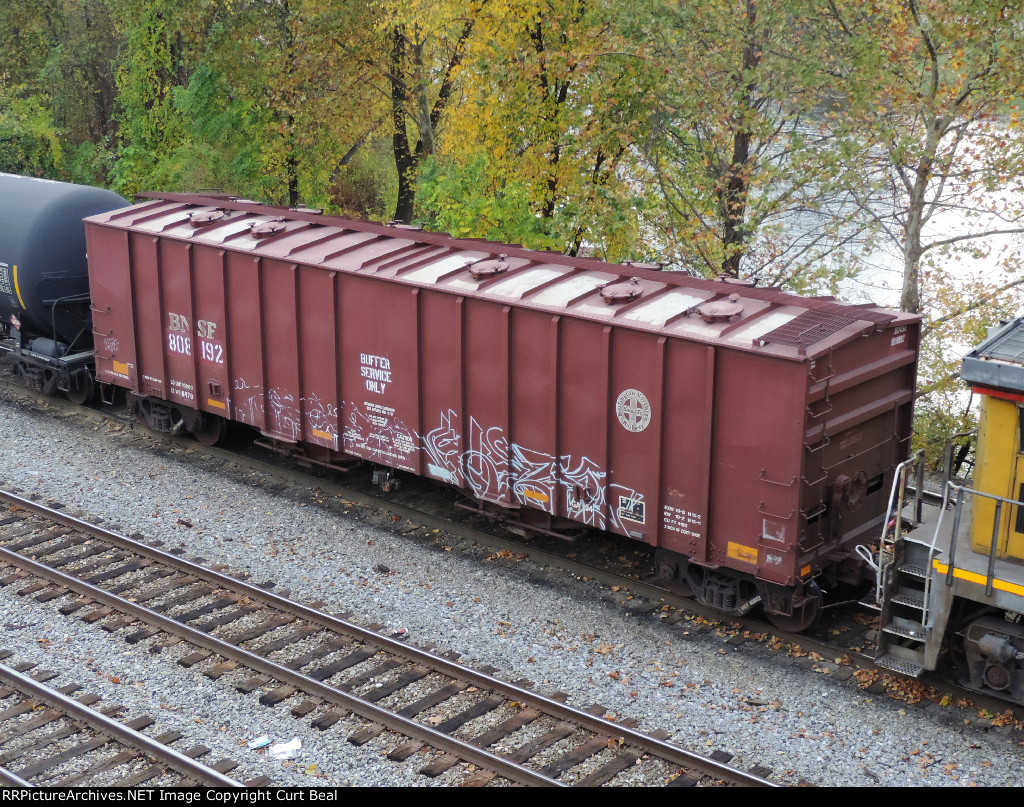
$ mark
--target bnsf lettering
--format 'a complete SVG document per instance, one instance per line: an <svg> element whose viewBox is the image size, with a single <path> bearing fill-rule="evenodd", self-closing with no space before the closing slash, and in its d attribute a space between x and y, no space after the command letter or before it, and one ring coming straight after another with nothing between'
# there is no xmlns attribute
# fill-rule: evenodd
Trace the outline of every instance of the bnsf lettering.
<svg viewBox="0 0 1024 807"><path fill-rule="evenodd" d="M168 329L173 332L186 333L190 332L189 320L185 316L174 313L168 313L169 321Z"/></svg>
<svg viewBox="0 0 1024 807"><path fill-rule="evenodd" d="M205 339L213 339L218 326L213 321L199 320L197 323L197 328L198 336Z"/></svg>

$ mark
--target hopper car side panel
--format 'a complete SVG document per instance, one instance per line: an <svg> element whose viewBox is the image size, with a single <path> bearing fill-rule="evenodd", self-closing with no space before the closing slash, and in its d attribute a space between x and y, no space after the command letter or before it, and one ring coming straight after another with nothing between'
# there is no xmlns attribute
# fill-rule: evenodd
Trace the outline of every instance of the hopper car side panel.
<svg viewBox="0 0 1024 807"><path fill-rule="evenodd" d="M135 285L133 281L134 262L129 247L130 233L123 231L98 227L87 229L87 249L92 257L90 278L97 377L102 381L134 389L138 389L138 351L142 348L134 331L133 297Z"/></svg>
<svg viewBox="0 0 1024 807"><path fill-rule="evenodd" d="M535 508L553 517L567 517L564 497L559 495L562 473L558 460L561 450L559 435L561 430L560 398L567 393L562 387L560 372L561 352L557 349L564 320L557 314L519 309L515 312L511 351L517 362L511 392L511 428L514 439L513 453L516 478L513 488L513 497L519 505Z"/></svg>
<svg viewBox="0 0 1024 807"><path fill-rule="evenodd" d="M607 467L611 476L608 502L611 519L621 533L657 545L661 516L660 507L663 467L662 448L665 441L671 441L676 437L665 432L664 378L667 338L623 328L605 326L604 331L610 335L610 369L609 385L601 408L608 420L606 427L609 440ZM682 480L671 480L675 486L682 484Z"/></svg>
<svg viewBox="0 0 1024 807"><path fill-rule="evenodd" d="M801 460L806 369L804 365L764 359L748 353L720 350L716 356L714 420L711 477L711 563L742 569L772 582L793 584L796 574L796 547L803 527L800 506L802 469ZM737 508L737 500L748 504Z"/></svg>
<svg viewBox="0 0 1024 807"><path fill-rule="evenodd" d="M268 437L294 444L303 438L303 392L299 376L299 341L300 317L304 321L307 315L297 308L297 271L295 266L275 260L261 259L258 269L262 307L262 323L263 377L255 379L264 396L265 427L263 431Z"/></svg>
<svg viewBox="0 0 1024 807"><path fill-rule="evenodd" d="M609 482L607 474L609 458L609 409L611 358L611 333L601 324L568 317L563 320L558 345L554 346L560 355L559 440L557 460L560 466L561 492L565 515L589 526L612 529L621 533L609 520ZM616 477L611 486L626 485L622 492L635 491L638 481Z"/></svg>
<svg viewBox="0 0 1024 807"><path fill-rule="evenodd" d="M197 408L197 374L194 326L197 322L193 305L192 256L191 245L167 239L159 239L155 267L148 267L142 262L137 263L138 300L140 304L137 326L141 332L146 324L161 322L164 330L164 376L168 385L168 400ZM148 357L144 355L139 358L146 362L143 366L144 373L149 368ZM156 287L154 294L152 284L154 279ZM150 269L155 268L155 279Z"/></svg>
<svg viewBox="0 0 1024 807"><path fill-rule="evenodd" d="M418 381L416 330L417 316L417 298L409 287L368 277L339 275L337 306L340 317L340 349L341 401L336 403L341 410L343 449L346 453L392 468L413 472L417 471ZM316 353L320 349L317 343L307 343L301 349Z"/></svg>
<svg viewBox="0 0 1024 807"><path fill-rule="evenodd" d="M513 458L516 436L510 431L510 369L513 358L510 352L512 313L511 306L480 300L465 300L461 306L463 339L461 356L462 392L461 406L454 407L459 413L463 452L460 459L460 466L470 487L477 498L504 507L512 507L515 484ZM431 356L423 356L423 366L429 380ZM424 327L431 328L434 323L428 322Z"/></svg>
<svg viewBox="0 0 1024 807"><path fill-rule="evenodd" d="M197 361L197 398L201 408L226 416L230 416L228 408L231 387L229 357L227 347L227 335L231 331L227 320L226 291L226 275L223 251L193 246L192 254L193 270L192 276L193 288L192 308L196 319L194 329L195 338L194 351Z"/></svg>
<svg viewBox="0 0 1024 807"><path fill-rule="evenodd" d="M131 340L125 340L123 334L117 342L132 341L129 350L137 351L136 358L140 374L137 380L133 379L132 388L156 397L171 400L172 392L167 380L168 374L165 364L166 328L162 325L164 316L161 298L161 285L158 267L159 243L155 238L129 233L123 233L127 243L125 247L128 255L127 274L130 285L129 293L132 301L125 312L113 308L113 311L129 316L127 334L134 336ZM93 300L108 300L102 293L94 291ZM98 374L102 378L102 365ZM119 357L123 350L117 350ZM146 327L139 326L146 322Z"/></svg>
<svg viewBox="0 0 1024 807"><path fill-rule="evenodd" d="M305 440L324 451L341 451L341 431L339 427L338 388L339 364L337 358L338 339L336 274L301 265L296 269L297 289L297 310L305 312L299 321L299 343L316 345L316 350L299 350L298 355L298 370L301 380L303 423L301 433Z"/></svg>
<svg viewBox="0 0 1024 807"><path fill-rule="evenodd" d="M266 398L263 381L265 375L264 366L263 323L264 314L260 283L256 281L260 263L253 256L228 251L222 257L226 276L224 338L230 377L228 412L232 418L265 432L268 428Z"/></svg>
<svg viewBox="0 0 1024 807"><path fill-rule="evenodd" d="M664 345L665 357L662 383L664 402L659 452L662 466L659 495L661 505L656 512L660 534L658 545L669 550L687 555L699 562L708 562L708 535L714 390L715 350L711 346L670 338Z"/></svg>
<svg viewBox="0 0 1024 807"><path fill-rule="evenodd" d="M462 428L463 375L462 371L463 337L463 312L465 298L453 295L422 292L418 295L419 303L417 325L420 363L430 362L429 373L418 386L419 395L418 404L423 414L418 427L421 449L418 453L418 472L459 488L467 487L464 469L458 460L464 444Z"/></svg>

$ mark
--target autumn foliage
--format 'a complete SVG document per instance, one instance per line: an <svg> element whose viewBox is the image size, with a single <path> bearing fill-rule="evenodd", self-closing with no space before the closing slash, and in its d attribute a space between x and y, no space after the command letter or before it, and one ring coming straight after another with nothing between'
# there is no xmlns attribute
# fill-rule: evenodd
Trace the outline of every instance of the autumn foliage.
<svg viewBox="0 0 1024 807"><path fill-rule="evenodd" d="M656 261L693 274L754 277L759 283L882 303L922 313L927 332L922 423L939 423L950 410L958 358L995 319L1018 311L1020 239L1024 223L1024 150L1019 106L1024 93L1024 9L1012 0L665 0L636 4L593 0L150 0L16 0L0 5L0 170L109 186L119 191L219 189L284 205L308 204L363 218L414 221L461 236L486 238L617 260Z"/></svg>

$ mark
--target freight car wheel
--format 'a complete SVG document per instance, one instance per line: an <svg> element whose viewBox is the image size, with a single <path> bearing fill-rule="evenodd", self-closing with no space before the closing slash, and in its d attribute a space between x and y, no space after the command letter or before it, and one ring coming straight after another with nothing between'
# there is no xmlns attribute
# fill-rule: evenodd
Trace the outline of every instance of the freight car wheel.
<svg viewBox="0 0 1024 807"><path fill-rule="evenodd" d="M92 398L94 393L94 384L91 375L83 372L72 376L69 389L66 393L68 400L78 405L82 405L89 402Z"/></svg>
<svg viewBox="0 0 1024 807"><path fill-rule="evenodd" d="M806 589L806 598L801 604L793 606L792 613L788 615L777 613L765 612L768 619L780 630L791 633L800 633L811 627L818 619L822 610L822 598L821 591L813 581Z"/></svg>
<svg viewBox="0 0 1024 807"><path fill-rule="evenodd" d="M211 446L216 445L222 441L226 435L227 431L227 424L224 418L216 415L210 415L204 415L202 427L193 432L197 441L204 445Z"/></svg>
<svg viewBox="0 0 1024 807"><path fill-rule="evenodd" d="M676 595L689 598L694 597L694 589L688 578L681 572L679 562L668 554L660 550L657 554L658 562L658 574L667 589Z"/></svg>

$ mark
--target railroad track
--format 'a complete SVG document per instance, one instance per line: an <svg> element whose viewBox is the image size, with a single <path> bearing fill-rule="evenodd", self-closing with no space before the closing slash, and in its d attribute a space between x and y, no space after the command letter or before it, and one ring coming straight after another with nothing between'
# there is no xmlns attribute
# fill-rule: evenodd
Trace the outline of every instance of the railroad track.
<svg viewBox="0 0 1024 807"><path fill-rule="evenodd" d="M484 785L495 779L526 785L607 785L621 781L697 785L768 785L765 779L679 748L620 723L567 706L557 700L384 635L189 560L91 524L5 491L0 494L7 510L0 518L0 564L6 565L0 584L123 636L128 643L147 641L156 652L185 641L189 649L179 652L178 663L216 679L224 678L242 692L259 692L259 702L269 707L288 701L292 714L325 731L350 713L366 722L347 739L361 745L389 731L404 738L390 744L389 759L402 762L427 747L435 751L419 772L434 778L467 763L475 769L462 783Z"/></svg>
<svg viewBox="0 0 1024 807"><path fill-rule="evenodd" d="M210 751L202 745L178 751L170 746L181 738L181 732L171 731L152 736L142 733L156 722L146 715L122 724L112 716L122 710L118 705L102 703L97 695L79 694L84 687L73 683L55 690L44 683L58 676L54 671L35 670L32 676L25 674L36 667L31 663L12 666L0 663L0 785L11 787L53 786L58 787L89 786L97 787L180 786L238 787L244 786L225 774L238 765L231 760L221 760L209 767L197 759ZM267 778L248 782L249 787L270 784ZM13 653L0 650L0 659L8 660Z"/></svg>
<svg viewBox="0 0 1024 807"><path fill-rule="evenodd" d="M9 390L58 411L128 428L174 446L185 461L197 461L209 467L211 460L218 468L237 467L267 477L273 490L282 489L287 482L318 488L318 499L341 498L368 513L381 512L385 519L412 523L423 536L439 531L450 544L454 537L518 557L528 556L533 562L621 590L610 598L634 613L656 612L663 617L665 604L675 612L667 616L670 622L696 616L703 622L697 631L713 630L715 622L733 645L743 644L743 637L773 637L778 646L799 648L805 662L816 655L826 659L843 658L850 671L861 669L878 679L869 689L876 696L892 690L901 700L905 698L898 674L877 667L873 660L874 634L870 615L855 607L826 609L818 625L803 634L789 634L751 614L743 617L725 616L714 609L667 591L656 577L652 556L644 556L645 547L639 544L630 554L631 572L619 568L625 549L620 541L586 540L573 544L541 537L522 538L477 523L480 518L457 511L452 515L450 503L436 506L428 513L419 505L424 486L413 480L413 484L385 497L369 484L359 485L354 478L343 484L317 468L297 467L294 461L261 451L265 458L248 451L203 446L188 438L174 438L148 430L127 414L78 406L63 399L40 395L4 379ZM949 700L973 705L994 715L1010 710L1017 720L1024 720L1024 709L959 686L955 670L945 677L930 673L919 679L907 679L907 686L939 689Z"/></svg>

